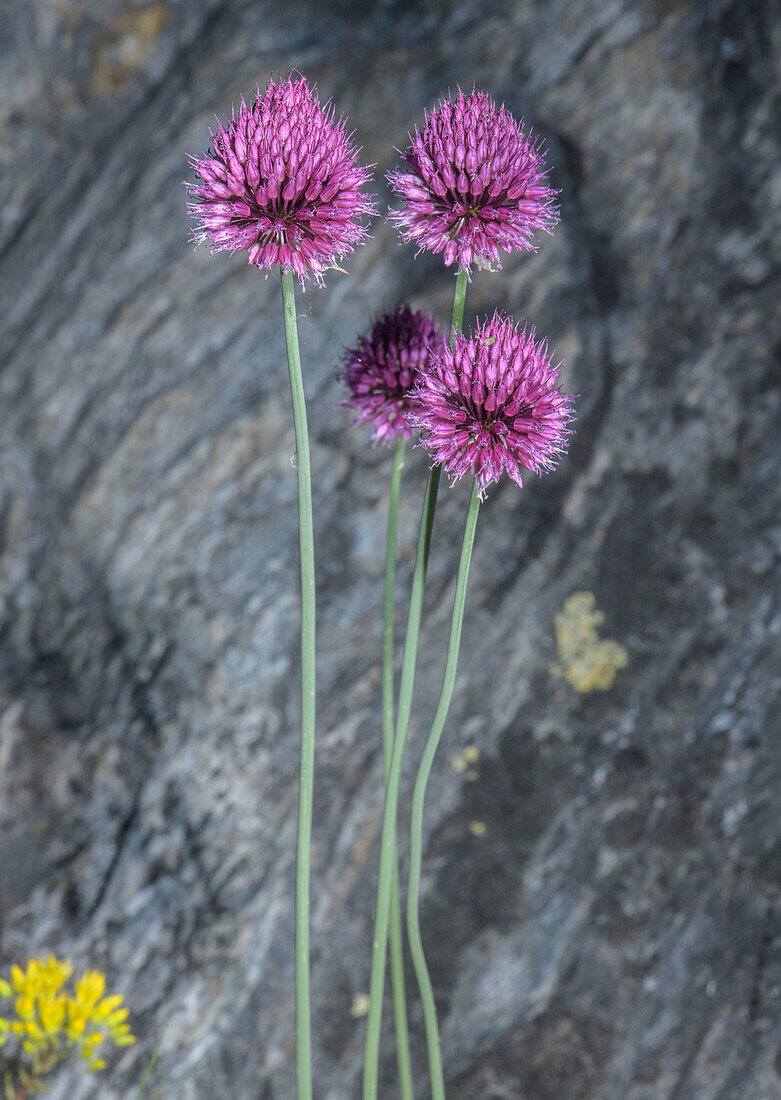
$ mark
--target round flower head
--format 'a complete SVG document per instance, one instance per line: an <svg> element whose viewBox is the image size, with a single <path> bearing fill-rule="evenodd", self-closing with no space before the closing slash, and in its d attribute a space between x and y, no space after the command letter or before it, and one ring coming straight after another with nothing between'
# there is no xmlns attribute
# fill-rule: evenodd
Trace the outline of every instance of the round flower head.
<svg viewBox="0 0 781 1100"><path fill-rule="evenodd" d="M475 262L482 267L501 267L501 251L534 250L533 236L540 230L549 230L559 218L553 200L556 192L548 186L541 148L502 105L498 110L491 96L476 90L466 96L459 90L456 99L443 99L427 119L423 129L410 134L410 146L402 156L407 169L388 173L388 181L404 205L388 215L406 241L418 243L419 249L443 254L446 266L457 262L461 271Z"/></svg>
<svg viewBox="0 0 781 1100"><path fill-rule="evenodd" d="M352 395L344 404L357 411L356 422L369 421L374 428L374 442L388 442L399 436L409 439L410 433L408 417L411 410L412 393L432 353L440 350L444 339L440 336L438 322L425 312L412 312L408 305L398 305L394 312L384 316L376 322L369 337L361 336L358 345L346 352L344 370L342 376Z"/></svg>
<svg viewBox="0 0 781 1100"><path fill-rule="evenodd" d="M308 277L321 281L322 272L367 238L366 226L359 221L376 212L372 200L361 191L371 176L367 168L358 165L357 151L341 120L335 121L332 107L323 108L303 77L272 83L248 107L242 98L241 109L212 134L212 148L199 158L189 158L201 183L187 185L192 199L188 211L198 222L193 234L196 242L208 242L214 250L249 251L249 263L266 271L277 264L293 270L303 280Z"/></svg>
<svg viewBox="0 0 781 1100"><path fill-rule="evenodd" d="M471 470L481 493L505 471L518 485L522 485L521 468L537 472L552 469L564 451L570 431L568 424L573 418L572 398L559 392L557 372L544 341L536 342L534 329L521 328L497 312L467 335L456 334L453 350L445 346L433 357L417 388L414 422L424 433L422 444L454 481Z"/></svg>

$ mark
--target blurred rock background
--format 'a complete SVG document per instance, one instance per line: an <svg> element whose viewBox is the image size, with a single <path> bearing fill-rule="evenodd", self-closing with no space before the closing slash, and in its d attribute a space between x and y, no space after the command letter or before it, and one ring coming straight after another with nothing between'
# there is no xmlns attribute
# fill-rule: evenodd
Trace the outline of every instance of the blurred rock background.
<svg viewBox="0 0 781 1100"><path fill-rule="evenodd" d="M481 83L544 136L561 198L562 224L537 254L473 278L466 317L498 307L533 320L566 360L566 385L579 395L578 437L555 475L493 490L481 516L456 698L430 791L423 906L452 1100L770 1100L781 1095L781 709L779 697L779 591L778 242L781 189L777 139L781 10L776 0L284 0L3 0L0 62L0 965L48 950L103 969L131 1004L139 1042L98 1079L66 1074L53 1100L131 1097L163 1026L169 1028L150 1098L292 1100L291 909L297 755L297 560L292 443L278 287L235 258L192 252L184 203L185 154L203 149L212 118L274 73L303 70L352 122L386 205L384 174L424 109L446 88ZM453 279L436 258L418 258L378 219L370 245L299 303L313 442L319 585L319 734L312 915L317 1098L357 1097L365 1023L350 1011L367 986L381 781L378 662L388 456L349 424L334 375L343 345L401 296L448 316ZM437 523L404 802L439 685L466 488L444 492ZM609 691L581 695L552 675L554 614L574 590L591 590L629 661ZM426 461L414 451L405 470L400 583L408 581ZM418 1093L426 1095L422 1021L412 1008ZM385 1046L382 1097L396 1097L392 1039ZM469 777L457 761L473 745Z"/></svg>

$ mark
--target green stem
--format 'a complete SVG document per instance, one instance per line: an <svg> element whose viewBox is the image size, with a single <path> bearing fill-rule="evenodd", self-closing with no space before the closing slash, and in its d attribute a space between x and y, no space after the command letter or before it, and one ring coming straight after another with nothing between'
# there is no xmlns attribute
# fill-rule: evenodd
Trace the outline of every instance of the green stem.
<svg viewBox="0 0 781 1100"><path fill-rule="evenodd" d="M398 510L402 472L404 464L405 446L405 439L401 436L397 441L394 453L389 506L386 549L386 564L384 598L383 667L383 743L386 781L394 740L394 593Z"/></svg>
<svg viewBox="0 0 781 1100"><path fill-rule="evenodd" d="M17 1089L12 1088L11 1093L11 1100L25 1100L36 1092L40 1092L42 1074L32 1074L27 1079L26 1084Z"/></svg>
<svg viewBox="0 0 781 1100"><path fill-rule="evenodd" d="M58 1063L66 1058L67 1052L59 1051L50 1046L42 1055L35 1057L31 1072L27 1072L17 1088L11 1084L10 1089L10 1100L24 1100L33 1095L46 1091L41 1084L41 1079L53 1069ZM7 1081L5 1089L9 1087Z"/></svg>
<svg viewBox="0 0 781 1100"><path fill-rule="evenodd" d="M383 740L385 779L387 784L390 767L394 737L394 592L398 509L406 440L402 436L397 440L394 455L388 518L384 604L383 659ZM402 923L399 884L398 851L394 852L393 875L391 888L390 937L390 960L400 1091L402 1100L413 1100L414 1096L409 1041L404 968Z"/></svg>
<svg viewBox="0 0 781 1100"><path fill-rule="evenodd" d="M410 713L424 590L432 530L442 467L436 466L430 470L425 491L410 598L400 684L395 736L386 781L372 958L363 1081L363 1100L376 1100L378 1093L380 1035L388 934L393 886L393 873L396 862L396 822L402 766ZM450 339L452 348L455 335L462 325L468 276L465 270L457 275L454 296Z"/></svg>
<svg viewBox="0 0 781 1100"><path fill-rule="evenodd" d="M451 350L453 349L455 334L461 331L463 319L465 300L468 284L468 274L467 270L462 270L457 274L456 281L452 314L450 341Z"/></svg>
<svg viewBox="0 0 781 1100"><path fill-rule="evenodd" d="M157 1061L166 1033L166 1028L164 1028L153 1051L150 1061L146 1069L134 1098L134 1100L140 1100L141 1095Z"/></svg>
<svg viewBox="0 0 781 1100"><path fill-rule="evenodd" d="M282 268L281 279L285 331L296 444L302 617L301 626L301 675L302 695L301 744L295 898L295 980L297 1100L312 1100L310 995L309 986L309 889L315 738L315 581L313 523L309 447L306 410L298 340L293 271Z"/></svg>
<svg viewBox="0 0 781 1100"><path fill-rule="evenodd" d="M17 1089L11 1086L10 1096L10 1100L25 1100L36 1091L40 1091L42 1073L34 1073L28 1076L26 1083Z"/></svg>
<svg viewBox="0 0 781 1100"><path fill-rule="evenodd" d="M370 1004L367 1024L363 1090L364 1100L376 1100L378 1092L379 1048L389 918L395 850L396 819L403 757L410 711L425 582L436 501L441 472L437 465L430 471L425 492L410 599L401 676L395 735L385 790L385 804L383 818L370 985Z"/></svg>
<svg viewBox="0 0 781 1100"><path fill-rule="evenodd" d="M407 903L407 922L410 950L422 1000L430 1068L432 1100L445 1100L444 1080L434 997L421 939L419 917L419 900L422 857L422 823L426 788L433 761L445 723L454 688L464 611L468 577L480 501L476 482L473 486L466 523L456 585L445 671L440 697L428 740L425 747L414 788L411 815L411 840Z"/></svg>

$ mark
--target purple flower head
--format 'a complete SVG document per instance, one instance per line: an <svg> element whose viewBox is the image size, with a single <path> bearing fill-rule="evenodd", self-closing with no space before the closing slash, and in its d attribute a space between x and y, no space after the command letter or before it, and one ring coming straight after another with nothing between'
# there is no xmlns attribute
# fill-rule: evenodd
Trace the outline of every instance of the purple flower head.
<svg viewBox="0 0 781 1100"><path fill-rule="evenodd" d="M571 397L560 392L557 377L558 366L554 366L545 341L536 342L534 328L523 328L497 312L467 335L455 334L454 351L445 345L431 361L419 384L413 423L424 432L422 443L436 464L441 464L453 481L472 471L481 493L505 471L520 487L522 467L536 472L552 469L565 450L574 414Z"/></svg>
<svg viewBox="0 0 781 1100"><path fill-rule="evenodd" d="M402 201L401 210L391 210L389 216L405 240L434 253L443 253L446 266L457 262L460 270L468 269L474 261L481 267L501 267L500 251L534 250L533 236L540 230L549 231L559 218L554 201L555 191L548 186L541 147L503 105L498 110L491 96L476 90L466 96L459 90L456 99L443 99L427 119L422 131L417 128L410 136L410 146L402 156L407 168L387 174L389 184Z"/></svg>
<svg viewBox="0 0 781 1100"><path fill-rule="evenodd" d="M259 89L251 107L242 100L241 109L213 133L211 150L190 162L201 182L187 185L190 193L189 213L198 221L192 239L209 242L213 250L249 250L249 264L267 270L278 264L294 271L303 282L308 277L322 282L322 272L367 238L367 227L360 221L376 212L372 200L361 191L370 178L369 170L358 163L358 152L341 120L335 121L332 106L323 107L303 76L275 84L272 80L263 94Z"/></svg>
<svg viewBox="0 0 781 1100"><path fill-rule="evenodd" d="M440 351L444 344L437 321L423 311L412 312L408 305L399 305L393 312L382 317L374 324L370 337L360 336L357 346L346 352L342 377L352 394L344 404L357 411L356 422L369 421L374 428L374 442L389 442L399 436L410 438L409 416L413 400L412 394L432 354Z"/></svg>

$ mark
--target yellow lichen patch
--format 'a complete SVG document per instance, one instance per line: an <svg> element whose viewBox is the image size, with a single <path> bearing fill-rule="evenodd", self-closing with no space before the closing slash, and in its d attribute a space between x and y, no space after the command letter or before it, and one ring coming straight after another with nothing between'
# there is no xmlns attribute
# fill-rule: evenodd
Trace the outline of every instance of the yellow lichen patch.
<svg viewBox="0 0 781 1100"><path fill-rule="evenodd" d="M157 40L167 22L169 14L166 4L158 1L140 9L129 8L119 14L99 35L95 44L93 61L89 84L89 95L98 96L112 92L125 83L149 61L152 56Z"/></svg>
<svg viewBox="0 0 781 1100"><path fill-rule="evenodd" d="M477 838L484 838L487 834L487 827L485 823L478 820L474 820L469 823L470 832Z"/></svg>
<svg viewBox="0 0 781 1100"><path fill-rule="evenodd" d="M367 1015L370 1007L370 999L368 995L364 993L359 993L354 996L351 1008L351 1016L356 1019L361 1018Z"/></svg>
<svg viewBox="0 0 781 1100"><path fill-rule="evenodd" d="M605 619L603 613L597 610L595 596L589 591L579 591L572 594L554 618L554 626L558 652L558 661L551 666L551 673L555 676L564 679L579 693L610 689L613 683L617 672L627 666L628 658L625 648L613 640L598 639L597 629Z"/></svg>
<svg viewBox="0 0 781 1100"><path fill-rule="evenodd" d="M474 764L479 760L480 754L480 749L473 745L465 747L460 753L454 754L451 758L451 765L454 771L460 774L466 773L464 777L468 780L472 780L477 777L476 772L469 766Z"/></svg>

